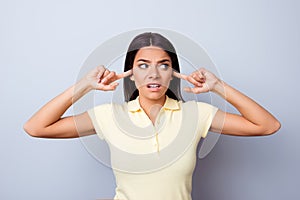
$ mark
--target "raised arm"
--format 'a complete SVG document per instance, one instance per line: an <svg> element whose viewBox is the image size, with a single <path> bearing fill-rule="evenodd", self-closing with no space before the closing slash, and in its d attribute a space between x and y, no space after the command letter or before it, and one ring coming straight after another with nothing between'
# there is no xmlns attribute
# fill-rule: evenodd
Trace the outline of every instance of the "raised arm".
<svg viewBox="0 0 300 200"><path fill-rule="evenodd" d="M195 86L192 88L185 88L185 91L190 92L197 94L205 92L211 91L219 95L236 108L241 114L234 114L225 112L218 110L213 120L210 130L214 132L218 132L224 134L240 136L260 136L272 134L276 132L281 126L279 121L270 113L260 105L250 98L227 84L223 81L217 78L214 74L203 68L201 68L188 76L174 72L174 76L181 78L188 81Z"/></svg>
<svg viewBox="0 0 300 200"><path fill-rule="evenodd" d="M102 66L99 66L86 75L85 77L46 104L31 117L24 125L24 130L30 135L34 137L49 138L75 138L80 136L84 136L94 134L95 132L93 125L89 117L87 112L77 115L73 116L63 117L62 116L71 105L90 91L94 89L99 90L106 91L113 90L117 87L118 83L114 81L127 76L132 73L129 71L118 75L110 71ZM74 123L79 122L81 123Z"/></svg>

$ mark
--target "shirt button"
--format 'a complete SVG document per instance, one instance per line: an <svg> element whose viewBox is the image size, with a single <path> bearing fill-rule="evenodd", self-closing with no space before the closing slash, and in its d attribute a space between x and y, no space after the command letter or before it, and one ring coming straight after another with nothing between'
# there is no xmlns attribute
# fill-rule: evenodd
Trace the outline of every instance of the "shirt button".
<svg viewBox="0 0 300 200"><path fill-rule="evenodd" d="M153 141L153 145L156 146L157 146L157 142L155 141Z"/></svg>

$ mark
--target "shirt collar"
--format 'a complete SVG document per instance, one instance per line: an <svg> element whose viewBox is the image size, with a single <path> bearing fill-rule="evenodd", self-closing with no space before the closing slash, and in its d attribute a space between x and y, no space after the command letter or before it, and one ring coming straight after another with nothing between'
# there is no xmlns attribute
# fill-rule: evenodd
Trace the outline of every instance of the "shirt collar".
<svg viewBox="0 0 300 200"><path fill-rule="evenodd" d="M164 109L167 110L179 110L180 108L179 103L178 101L168 97L169 96L166 96L166 100L163 106ZM131 112L136 112L142 110L140 105L139 102L139 95L136 99L128 102L128 110Z"/></svg>

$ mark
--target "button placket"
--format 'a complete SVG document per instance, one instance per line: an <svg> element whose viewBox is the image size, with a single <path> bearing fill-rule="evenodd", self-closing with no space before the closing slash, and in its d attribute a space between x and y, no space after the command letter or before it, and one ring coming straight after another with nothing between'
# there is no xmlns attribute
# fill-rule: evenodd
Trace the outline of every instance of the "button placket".
<svg viewBox="0 0 300 200"><path fill-rule="evenodd" d="M160 148L158 134L158 130L160 129L161 121L161 116L164 111L165 110L161 109L157 116L154 126L155 136L153 143L153 144L156 148L158 153L160 152Z"/></svg>

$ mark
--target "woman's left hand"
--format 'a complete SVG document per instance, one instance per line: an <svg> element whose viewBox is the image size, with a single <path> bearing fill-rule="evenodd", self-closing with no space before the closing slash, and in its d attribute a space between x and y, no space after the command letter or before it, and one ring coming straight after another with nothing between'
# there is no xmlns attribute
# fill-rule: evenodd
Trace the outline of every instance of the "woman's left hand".
<svg viewBox="0 0 300 200"><path fill-rule="evenodd" d="M193 88L189 87L184 88L184 89L186 92L190 92L196 94L203 93L211 91L214 91L218 83L220 83L220 81L213 73L209 71L204 68L200 68L189 75L180 74L180 73L174 71L173 74L173 76L186 80L193 84L194 86Z"/></svg>
<svg viewBox="0 0 300 200"><path fill-rule="evenodd" d="M182 79L187 80L195 86L192 88L185 88L185 91L190 92L197 94L211 91L219 95L236 108L241 114L234 114L223 111L219 109L215 115L211 124L210 130L214 132L231 135L242 136L259 136L268 135L276 132L280 127L280 123L274 116L261 106L253 100L247 96L235 89L216 77L214 74L203 68L202 68L188 75L181 74L173 71L173 76Z"/></svg>

